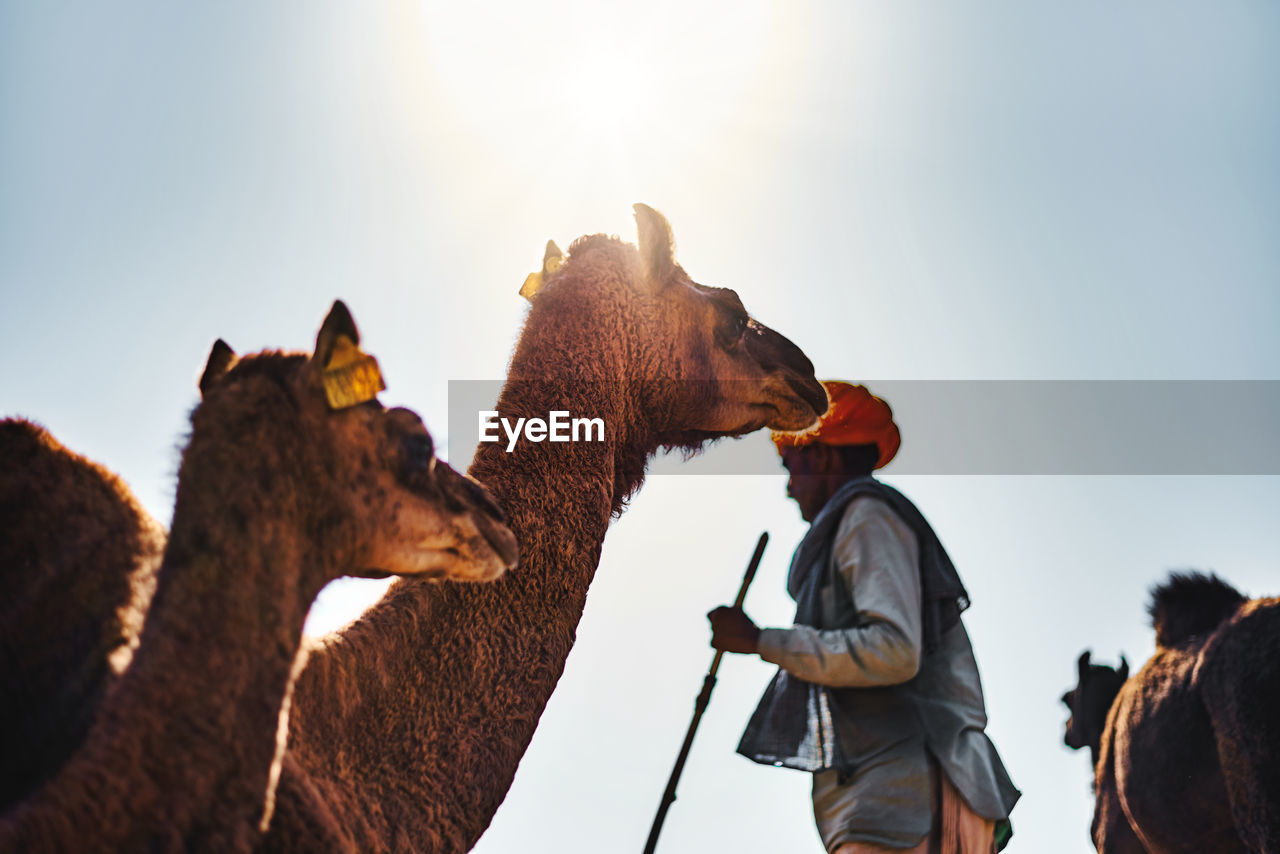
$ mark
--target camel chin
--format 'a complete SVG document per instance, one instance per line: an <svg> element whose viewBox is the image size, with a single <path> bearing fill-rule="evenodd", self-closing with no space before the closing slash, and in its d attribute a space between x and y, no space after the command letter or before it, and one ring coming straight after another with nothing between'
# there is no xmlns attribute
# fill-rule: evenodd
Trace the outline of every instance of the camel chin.
<svg viewBox="0 0 1280 854"><path fill-rule="evenodd" d="M793 432L807 429L817 421L819 416L807 402L796 399L790 399L755 404L751 406L745 422L731 434L742 435L766 428L770 430L785 432Z"/></svg>
<svg viewBox="0 0 1280 854"><path fill-rule="evenodd" d="M489 582L499 578L515 565L515 560L501 557L499 552L481 538L479 542L443 546L427 544L417 548L402 547L393 553L389 552L371 562L359 571L351 573L353 577L376 580L400 577L436 581L467 582Z"/></svg>
<svg viewBox="0 0 1280 854"><path fill-rule="evenodd" d="M1078 750L1088 746L1088 742L1078 733L1074 725L1074 716L1066 722L1063 740L1064 745L1073 750Z"/></svg>
<svg viewBox="0 0 1280 854"><path fill-rule="evenodd" d="M741 403L729 401L709 414L713 417L703 426L695 428L714 438L743 436L765 428L772 430L789 432L803 430L814 424L819 416L809 403L799 398L775 396L770 399Z"/></svg>
<svg viewBox="0 0 1280 854"><path fill-rule="evenodd" d="M480 485L465 480L441 462L434 466L436 488L460 507L445 510L435 504L419 501L398 508L391 518L383 520L383 532L360 564L385 576L389 575L464 582L495 580L518 562L519 548L515 535L505 524L500 511Z"/></svg>
<svg viewBox="0 0 1280 854"><path fill-rule="evenodd" d="M477 582L491 581L501 577L512 565L478 534L471 539L431 537L413 545L400 545L382 550L368 559L357 577L373 579L384 579L390 577L415 578L436 581Z"/></svg>
<svg viewBox="0 0 1280 854"><path fill-rule="evenodd" d="M804 430L811 426L818 420L819 416L806 402L796 402L791 405L777 406L771 406L772 412L771 417L767 418L763 426L767 427L772 430L790 432Z"/></svg>
<svg viewBox="0 0 1280 854"><path fill-rule="evenodd" d="M518 559L518 547L514 534L504 525L498 524L478 526L471 517L463 516L453 521L445 532L428 535L419 540L412 548L401 548L397 557L384 566L394 566L392 573L396 575L465 582L481 582L495 580L514 567Z"/></svg>
<svg viewBox="0 0 1280 854"><path fill-rule="evenodd" d="M811 383L805 378L785 378L781 381L768 384L765 389L766 399L760 404L766 415L765 426L772 430L790 432L804 430L815 424L827 408L826 392L820 383ZM816 385L817 394L811 385Z"/></svg>
<svg viewBox="0 0 1280 854"><path fill-rule="evenodd" d="M389 537L378 543L357 562L361 570L354 574L362 578L381 579L393 576L445 581L478 582L496 580L515 564L517 551L513 535L508 534L511 541L494 543L474 525L462 520L442 530L438 528L414 533L404 532L397 538Z"/></svg>
<svg viewBox="0 0 1280 854"><path fill-rule="evenodd" d="M487 560L468 557L466 553L451 549L444 550L432 550L420 553L419 569L414 572L399 572L400 576L434 580L460 582L484 582L496 580L506 572L507 566L496 558Z"/></svg>

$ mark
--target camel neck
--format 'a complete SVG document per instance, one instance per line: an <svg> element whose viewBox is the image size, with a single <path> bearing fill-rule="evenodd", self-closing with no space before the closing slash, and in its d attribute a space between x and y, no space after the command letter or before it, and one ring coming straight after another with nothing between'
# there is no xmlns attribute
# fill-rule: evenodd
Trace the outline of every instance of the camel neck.
<svg viewBox="0 0 1280 854"><path fill-rule="evenodd" d="M468 473L498 492L519 488L520 499L529 499L545 510L543 524L553 521L566 496L545 489L557 486L591 492L588 501L595 502L603 485L611 514L619 515L627 498L642 484L646 463L660 445L651 421L654 414L643 404L645 385L656 378L637 377L625 367L630 354L616 343L617 330L604 323L594 305L601 297L578 293L560 297L553 305L535 304L512 359L508 377L496 406L499 414L541 418L556 409L574 418L600 419L604 426L604 442L521 444L509 454L492 444L482 444ZM541 482L528 482L528 471L544 470ZM504 501L509 510L516 506L513 499ZM554 482L544 475L554 472Z"/></svg>
<svg viewBox="0 0 1280 854"><path fill-rule="evenodd" d="M58 831L61 812L72 803L97 842L105 848L233 847L250 838L262 819L277 746L281 709L291 688L307 608L319 588L299 590L298 575L281 567L297 566L302 556L279 540L283 528L249 525L228 536L227 517L190 519L176 513L169 546L158 574L157 589L132 663L104 704L82 748L25 811L29 829L41 836ZM234 506L228 509L231 518L243 519Z"/></svg>
<svg viewBox="0 0 1280 854"><path fill-rule="evenodd" d="M482 444L469 473L488 487L502 505L522 550L519 565L494 584L468 585L401 580L362 619L315 652L299 681L290 746L300 772L329 794L325 803L345 828L364 828L358 848L381 848L402 832L419 841L422 850L468 850L484 831L508 789L570 651L612 514L639 482L647 455L635 414L626 410L626 393L606 356L573 355L572 371L550 372L553 380L537 378L537 359L566 356L547 335L525 332L497 407L503 415L545 415L552 408L606 420L604 443L520 443L509 453L499 444ZM274 826L269 847L289 850L291 839L306 829ZM305 783L287 778L281 785L281 798L306 799ZM422 805L439 803L447 791L450 810L424 810ZM574 332L574 340L596 340Z"/></svg>

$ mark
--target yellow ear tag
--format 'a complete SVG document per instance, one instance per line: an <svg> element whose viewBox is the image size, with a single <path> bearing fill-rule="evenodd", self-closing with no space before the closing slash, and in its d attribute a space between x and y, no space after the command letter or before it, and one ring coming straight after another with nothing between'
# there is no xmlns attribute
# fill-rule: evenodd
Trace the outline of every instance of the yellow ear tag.
<svg viewBox="0 0 1280 854"><path fill-rule="evenodd" d="M542 288L546 277L558 271L564 262L564 256L554 242L549 240L545 249L542 269L527 276L519 291L519 295L531 301Z"/></svg>
<svg viewBox="0 0 1280 854"><path fill-rule="evenodd" d="M531 301L541 288L543 284L543 274L540 272L534 272L527 276L519 291L519 295Z"/></svg>
<svg viewBox="0 0 1280 854"><path fill-rule="evenodd" d="M376 360L373 356L363 353L347 335L340 335L336 338L332 352L322 377L329 407L334 410L344 409L375 399L378 393L386 388Z"/></svg>

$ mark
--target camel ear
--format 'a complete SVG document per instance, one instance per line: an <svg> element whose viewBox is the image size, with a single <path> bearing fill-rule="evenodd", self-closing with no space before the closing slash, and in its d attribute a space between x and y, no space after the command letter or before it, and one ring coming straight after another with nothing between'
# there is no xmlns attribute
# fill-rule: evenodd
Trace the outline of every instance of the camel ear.
<svg viewBox="0 0 1280 854"><path fill-rule="evenodd" d="M335 300L317 336L313 357L313 362L323 368L327 367L334 354L340 336L345 336L353 346L359 344L359 334L350 312L342 300Z"/></svg>
<svg viewBox="0 0 1280 854"><path fill-rule="evenodd" d="M1129 666L1127 661L1123 655L1121 655L1120 662L1120 666L1118 673L1122 680L1127 680L1129 673Z"/></svg>
<svg viewBox="0 0 1280 854"><path fill-rule="evenodd" d="M237 359L236 354L220 337L214 342L204 370L198 384L202 396L207 393L214 383L230 369Z"/></svg>
<svg viewBox="0 0 1280 854"><path fill-rule="evenodd" d="M662 214L645 204L638 203L633 206L638 228L639 250L646 277L650 282L660 284L666 281L675 267L674 254L674 241L669 223Z"/></svg>
<svg viewBox="0 0 1280 854"><path fill-rule="evenodd" d="M1091 659L1091 650L1086 650L1078 657L1078 677L1080 682L1083 682L1087 677Z"/></svg>
<svg viewBox="0 0 1280 854"><path fill-rule="evenodd" d="M518 294L531 302L545 283L546 278L558 270L564 262L564 254L553 240L548 240L544 252L544 256L541 270L531 274L527 277Z"/></svg>
<svg viewBox="0 0 1280 854"><path fill-rule="evenodd" d="M376 399L378 393L386 388L376 359L358 348L359 334L348 309L341 300L336 300L319 333L311 363L320 375L329 409L341 410Z"/></svg>

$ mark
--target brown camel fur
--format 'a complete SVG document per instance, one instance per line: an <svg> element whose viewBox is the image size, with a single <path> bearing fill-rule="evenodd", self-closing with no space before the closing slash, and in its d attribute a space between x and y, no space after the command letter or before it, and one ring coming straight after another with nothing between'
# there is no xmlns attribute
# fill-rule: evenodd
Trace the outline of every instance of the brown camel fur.
<svg viewBox="0 0 1280 854"><path fill-rule="evenodd" d="M191 436L180 466L173 524L134 661L105 699L82 746L46 786L0 818L0 850L13 852L105 850L250 850L270 819L294 680L302 664L302 628L310 603L327 582L352 570L477 581L494 579L515 562L516 541L485 491L434 459L430 438L418 417L406 409L386 410L369 395L337 402L330 385L340 355L359 360L357 331L344 304L336 302L319 334L314 356L265 353L238 361L222 341L216 342L200 384L203 402L193 413Z"/></svg>
<svg viewBox="0 0 1280 854"><path fill-rule="evenodd" d="M1203 701L1208 709L1237 832L1250 851L1280 854L1280 596L1246 601L1206 640L1195 676L1198 681Z"/></svg>
<svg viewBox="0 0 1280 854"><path fill-rule="evenodd" d="M1169 581L1154 590L1149 610L1157 635L1157 651L1135 676L1124 683L1110 708L1102 734L1095 774L1096 805L1092 831L1098 851L1213 852L1243 851L1280 852L1280 772L1275 764L1280 757L1280 598L1249 601L1215 576L1173 573Z"/></svg>
<svg viewBox="0 0 1280 854"><path fill-rule="evenodd" d="M61 766L82 741L101 700L131 658L154 587L165 540L164 528L144 510L123 482L108 470L63 447L44 428L23 419L0 420L0 627L0 753L5 771L0 777L0 812L29 795Z"/></svg>
<svg viewBox="0 0 1280 854"><path fill-rule="evenodd" d="M488 825L506 793L570 651L608 525L642 481L648 458L664 446L692 449L715 437L743 434L766 426L787 430L805 428L826 408L825 394L799 348L749 317L734 292L695 284L673 258L670 228L660 213L638 204L639 248L599 234L578 239L560 267L548 263L514 354L497 408L503 417L546 416L551 409L605 419L605 442L519 443L511 454L499 444L481 444L470 471L502 501L521 545L521 566L494 585L433 587L402 579L362 619L317 649L299 682L290 745L267 847L272 850L462 851L471 847Z"/></svg>

